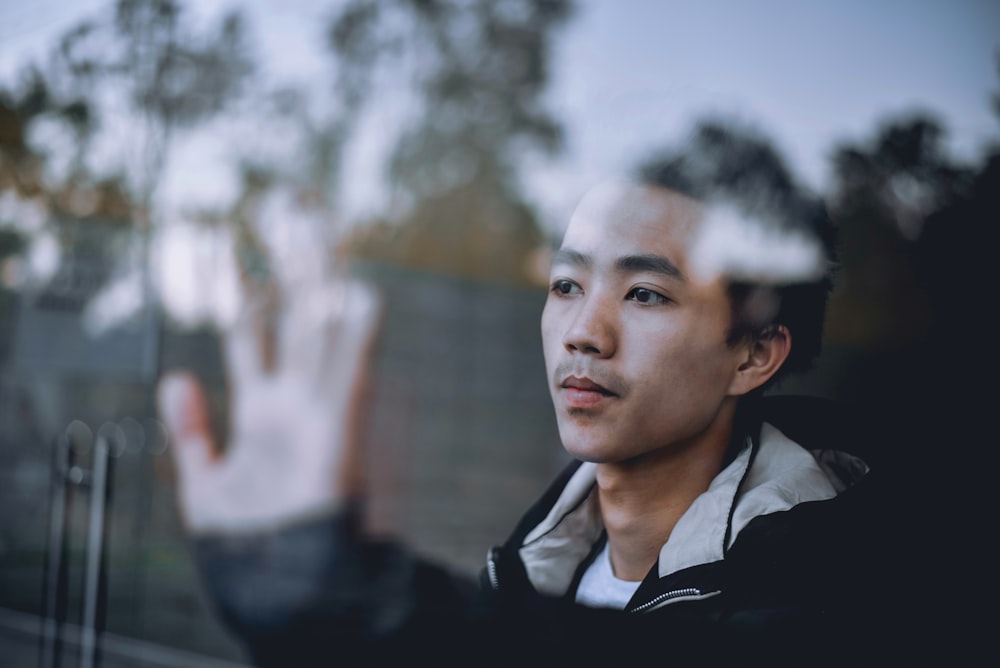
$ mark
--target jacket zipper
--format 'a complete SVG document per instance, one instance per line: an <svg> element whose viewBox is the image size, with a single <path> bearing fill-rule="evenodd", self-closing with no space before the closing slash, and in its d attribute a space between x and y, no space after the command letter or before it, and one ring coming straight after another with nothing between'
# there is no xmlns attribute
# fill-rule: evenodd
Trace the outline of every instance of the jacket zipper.
<svg viewBox="0 0 1000 668"><path fill-rule="evenodd" d="M487 561L487 573L492 589L495 591L499 590L499 583L497 574L496 557L496 548L492 548Z"/></svg>
<svg viewBox="0 0 1000 668"><path fill-rule="evenodd" d="M631 613L641 612L666 600L687 596L700 596L702 592L696 588L682 588L661 594L647 602L628 611Z"/></svg>

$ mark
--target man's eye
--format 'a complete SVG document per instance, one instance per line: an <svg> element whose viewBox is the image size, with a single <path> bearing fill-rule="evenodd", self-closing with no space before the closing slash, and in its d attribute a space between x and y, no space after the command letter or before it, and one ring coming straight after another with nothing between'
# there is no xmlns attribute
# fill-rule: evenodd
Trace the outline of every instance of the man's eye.
<svg viewBox="0 0 1000 668"><path fill-rule="evenodd" d="M558 295L569 295L577 293L580 291L580 287L571 281L562 279L553 282L550 291Z"/></svg>
<svg viewBox="0 0 1000 668"><path fill-rule="evenodd" d="M641 304L651 305L664 304L669 302L668 298L652 290L645 288L638 287L633 289L627 294L626 298Z"/></svg>

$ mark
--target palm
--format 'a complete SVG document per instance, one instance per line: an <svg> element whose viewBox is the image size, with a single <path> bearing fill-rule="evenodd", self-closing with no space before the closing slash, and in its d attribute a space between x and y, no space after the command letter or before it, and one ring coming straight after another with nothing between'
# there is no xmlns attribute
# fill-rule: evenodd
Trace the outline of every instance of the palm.
<svg viewBox="0 0 1000 668"><path fill-rule="evenodd" d="M261 334L252 317L244 318L225 336L231 395L231 438L224 454L217 454L206 427L204 402L199 388L190 385L178 391L192 394L173 409L175 452L180 474L180 503L187 524L192 531L232 531L265 528L323 511L353 492L350 481L357 479L356 428L367 358L376 329L377 298L369 289L357 283L337 289L329 288L296 295L276 317L273 364L265 364Z"/></svg>

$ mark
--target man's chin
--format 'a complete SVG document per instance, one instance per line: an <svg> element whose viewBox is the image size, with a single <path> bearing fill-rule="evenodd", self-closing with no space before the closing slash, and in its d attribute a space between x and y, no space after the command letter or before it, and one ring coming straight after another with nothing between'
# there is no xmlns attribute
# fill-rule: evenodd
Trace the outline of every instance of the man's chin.
<svg viewBox="0 0 1000 668"><path fill-rule="evenodd" d="M568 416L559 416L558 424L560 437L564 449L569 455L578 460L595 463L608 463L622 459L624 447L626 444L607 421L592 420L584 421Z"/></svg>
<svg viewBox="0 0 1000 668"><path fill-rule="evenodd" d="M566 452L573 458L578 460L597 464L608 463L616 460L613 449L602 443L572 441L568 443L565 439L562 444Z"/></svg>

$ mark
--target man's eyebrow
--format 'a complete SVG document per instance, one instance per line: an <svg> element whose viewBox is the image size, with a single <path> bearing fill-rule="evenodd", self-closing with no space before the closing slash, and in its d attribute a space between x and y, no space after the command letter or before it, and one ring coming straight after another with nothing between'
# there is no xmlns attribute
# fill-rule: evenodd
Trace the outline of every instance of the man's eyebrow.
<svg viewBox="0 0 1000 668"><path fill-rule="evenodd" d="M664 275L684 282L687 278L678 267L665 257L653 254L625 255L617 260L616 265L619 271L626 273L650 272Z"/></svg>
<svg viewBox="0 0 1000 668"><path fill-rule="evenodd" d="M629 255L618 258L615 263L616 270L622 273L634 273L649 272L659 274L682 281L687 280L683 272L673 263L665 257L653 254L639 254L637 255ZM589 255L567 248L561 248L553 252L552 265L563 264L586 268L591 266L592 260Z"/></svg>
<svg viewBox="0 0 1000 668"><path fill-rule="evenodd" d="M558 264L565 264L583 267L588 267L591 263L590 257L572 249L564 248L558 248L553 254L551 261L553 265Z"/></svg>

